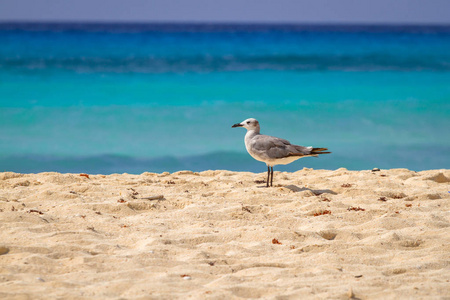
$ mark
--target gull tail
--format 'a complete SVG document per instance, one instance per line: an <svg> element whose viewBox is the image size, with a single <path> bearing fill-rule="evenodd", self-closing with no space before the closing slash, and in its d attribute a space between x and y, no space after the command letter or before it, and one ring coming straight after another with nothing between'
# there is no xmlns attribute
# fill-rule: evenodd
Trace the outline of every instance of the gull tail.
<svg viewBox="0 0 450 300"><path fill-rule="evenodd" d="M312 154L318 155L319 154L328 154L332 152L322 152L328 150L327 148L312 148L311 153Z"/></svg>
<svg viewBox="0 0 450 300"><path fill-rule="evenodd" d="M288 156L301 156L305 157L309 156L314 157L318 157L319 154L327 154L332 152L323 152L329 149L325 148L318 148L308 147L298 146L294 146L296 150L296 152L290 152Z"/></svg>

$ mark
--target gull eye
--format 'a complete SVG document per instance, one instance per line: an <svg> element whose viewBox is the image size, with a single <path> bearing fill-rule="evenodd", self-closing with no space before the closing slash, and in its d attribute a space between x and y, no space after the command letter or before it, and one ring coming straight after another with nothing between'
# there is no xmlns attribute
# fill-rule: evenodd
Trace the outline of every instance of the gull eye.
<svg viewBox="0 0 450 300"><path fill-rule="evenodd" d="M247 124L250 124L250 121L247 121Z"/></svg>

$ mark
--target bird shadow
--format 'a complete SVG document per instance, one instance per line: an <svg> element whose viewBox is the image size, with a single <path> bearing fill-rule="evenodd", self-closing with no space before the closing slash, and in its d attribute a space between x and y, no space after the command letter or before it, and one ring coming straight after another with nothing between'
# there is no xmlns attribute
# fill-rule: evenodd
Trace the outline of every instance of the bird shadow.
<svg viewBox="0 0 450 300"><path fill-rule="evenodd" d="M271 188L271 186L264 185L262 186L255 186L258 188ZM273 187L275 187L274 185Z"/></svg>
<svg viewBox="0 0 450 300"><path fill-rule="evenodd" d="M327 189L319 189L315 190L304 187L301 188L295 185L285 185L287 186L282 186L294 192L310 191L317 196L326 193L336 195L337 193L331 190Z"/></svg>

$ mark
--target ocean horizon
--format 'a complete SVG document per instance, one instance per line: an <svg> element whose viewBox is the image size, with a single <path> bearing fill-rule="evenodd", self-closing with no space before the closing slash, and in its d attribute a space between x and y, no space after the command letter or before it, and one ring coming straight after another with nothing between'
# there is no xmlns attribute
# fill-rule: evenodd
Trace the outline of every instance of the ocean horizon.
<svg viewBox="0 0 450 300"><path fill-rule="evenodd" d="M266 166L250 157L246 152L244 144L245 129L230 126L252 116L261 122L261 133L286 138L293 144L328 148L333 153L316 158L304 158L285 166L276 166L274 171L295 171L303 168L328 169L346 168L351 170L405 168L418 170L450 168L450 26L390 25L242 24L50 23L0 23L0 170L24 173L51 172L106 174L221 169L236 171L266 172Z"/></svg>

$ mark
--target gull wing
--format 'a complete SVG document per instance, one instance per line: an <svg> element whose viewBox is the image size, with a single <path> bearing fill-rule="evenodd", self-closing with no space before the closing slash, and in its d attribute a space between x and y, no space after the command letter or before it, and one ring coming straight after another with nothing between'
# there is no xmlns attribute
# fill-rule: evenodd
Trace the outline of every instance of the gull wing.
<svg viewBox="0 0 450 300"><path fill-rule="evenodd" d="M261 156L266 157L272 159L276 159L288 157L293 156L318 156L318 154L325 154L331 152L321 152L329 149L325 148L318 148L308 147L297 145L293 145L287 140L271 136L263 135L258 135L253 138L251 142L251 146L252 150Z"/></svg>
<svg viewBox="0 0 450 300"><path fill-rule="evenodd" d="M312 147L306 147L293 145L287 140L271 136L263 135L256 135L251 141L251 147L253 151L257 153L261 156L265 156L271 159L285 158L291 156L297 156L310 155L311 153Z"/></svg>

